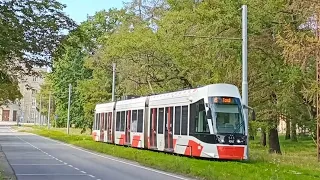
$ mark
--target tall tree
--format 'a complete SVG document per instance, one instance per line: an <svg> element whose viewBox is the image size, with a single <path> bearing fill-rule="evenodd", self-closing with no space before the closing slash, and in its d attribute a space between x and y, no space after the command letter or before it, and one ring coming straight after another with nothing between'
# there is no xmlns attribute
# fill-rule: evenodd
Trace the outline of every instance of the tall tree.
<svg viewBox="0 0 320 180"><path fill-rule="evenodd" d="M63 13L63 9L65 6L54 0L39 1L37 0L26 0L6 1L2 0L0 3L0 14L1 18L0 23L0 72L13 79L13 83L1 89L7 93L0 93L1 98L0 99L11 100L18 97L19 91L18 87L15 83L21 75L25 74L34 75L35 73L32 69L33 66L50 66L52 55L63 38L61 31L71 29L75 26L74 22ZM10 95L10 97L6 97L6 95Z"/></svg>
<svg viewBox="0 0 320 180"><path fill-rule="evenodd" d="M77 127L85 128L90 127L90 122L93 116L89 119L88 111L92 114L92 105L89 104L91 99L88 99L87 93L90 93L86 90L96 90L91 87L90 79L95 76L89 66L85 66L85 62L87 58L96 54L102 42L107 40L109 34L116 30L115 28L121 21L123 10L110 9L109 11L100 11L93 16L88 18L88 20L82 23L73 31L68 36L68 37L59 48L55 55L53 72L50 78L53 83L54 94L57 105L56 112L59 118L57 125L60 126L65 126L67 117L68 99L68 83L72 84L71 117L71 124L73 124Z"/></svg>

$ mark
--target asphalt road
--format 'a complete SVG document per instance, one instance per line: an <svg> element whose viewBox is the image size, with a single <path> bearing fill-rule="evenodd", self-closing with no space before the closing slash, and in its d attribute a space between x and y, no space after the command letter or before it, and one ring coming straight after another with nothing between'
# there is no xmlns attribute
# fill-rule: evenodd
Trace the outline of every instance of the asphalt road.
<svg viewBox="0 0 320 180"><path fill-rule="evenodd" d="M186 180L187 178L141 166L136 163L84 150L73 146L32 134L17 132L6 126L0 126L0 144L9 162L14 170L16 175L19 180L57 180L55 179L64 180L64 179L71 180L138 180Z"/></svg>

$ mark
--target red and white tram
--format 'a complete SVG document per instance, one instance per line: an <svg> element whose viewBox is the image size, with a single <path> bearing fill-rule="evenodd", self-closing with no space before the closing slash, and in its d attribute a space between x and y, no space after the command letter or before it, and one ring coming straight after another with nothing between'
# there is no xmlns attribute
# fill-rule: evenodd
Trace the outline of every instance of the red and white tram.
<svg viewBox="0 0 320 180"><path fill-rule="evenodd" d="M236 86L229 84L212 84L203 87L179 91L124 100L96 105L93 135L94 140L115 144L147 149L170 152L189 156L210 158L243 160L248 158L247 151L248 121L244 120L243 109L248 107L242 105L239 91Z"/></svg>

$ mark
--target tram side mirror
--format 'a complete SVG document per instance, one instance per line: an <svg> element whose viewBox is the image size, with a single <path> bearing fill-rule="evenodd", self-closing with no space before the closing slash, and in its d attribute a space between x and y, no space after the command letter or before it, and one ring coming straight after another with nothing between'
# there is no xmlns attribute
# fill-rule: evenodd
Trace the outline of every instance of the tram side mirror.
<svg viewBox="0 0 320 180"><path fill-rule="evenodd" d="M208 119L212 119L212 117L211 110L209 109L206 114L207 118Z"/></svg>
<svg viewBox="0 0 320 180"><path fill-rule="evenodd" d="M254 121L256 120L256 116L255 112L253 108L249 106L243 105L243 108L246 109L247 109L252 111L251 116L251 120Z"/></svg>
<svg viewBox="0 0 320 180"><path fill-rule="evenodd" d="M252 110L252 118L251 116L252 121L255 121L256 119L256 115L254 110Z"/></svg>

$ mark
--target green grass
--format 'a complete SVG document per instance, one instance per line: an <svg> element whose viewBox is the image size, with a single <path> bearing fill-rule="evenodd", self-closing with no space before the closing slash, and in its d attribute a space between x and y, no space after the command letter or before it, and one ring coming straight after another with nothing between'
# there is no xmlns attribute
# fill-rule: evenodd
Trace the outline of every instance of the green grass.
<svg viewBox="0 0 320 180"><path fill-rule="evenodd" d="M254 179L254 180L261 179L286 179L290 180L295 179L301 179L305 180L310 179L320 179L320 163L317 162L316 155L316 147L313 141L309 139L299 139L299 142L286 141L283 137L280 136L282 155L269 155L266 147L261 147L258 140L250 142L250 160L245 162L223 161L214 160L214 161L196 159L145 150L140 150L133 148L119 146L98 142L94 142L90 135L81 135L76 133L77 131L73 129L74 134L70 135L67 135L64 130L48 130L44 128L35 127L24 130L30 132L43 136L58 140L94 151L110 155L135 161L143 165L179 174L187 175L193 177L198 177L202 179L215 180L234 180L232 179L238 180L243 179L247 180Z"/></svg>

